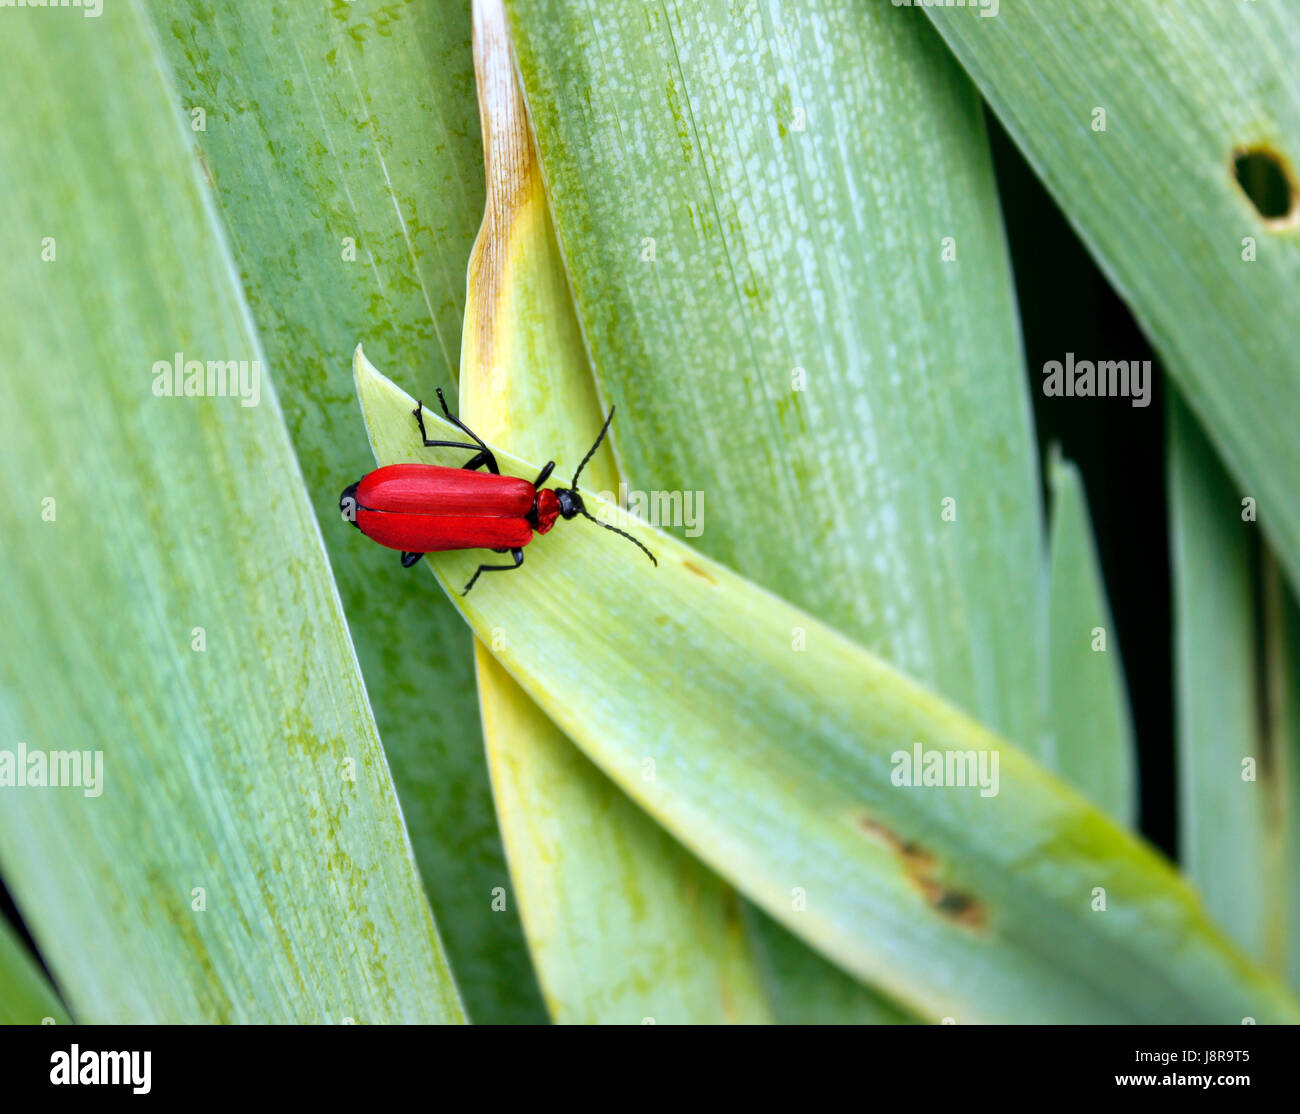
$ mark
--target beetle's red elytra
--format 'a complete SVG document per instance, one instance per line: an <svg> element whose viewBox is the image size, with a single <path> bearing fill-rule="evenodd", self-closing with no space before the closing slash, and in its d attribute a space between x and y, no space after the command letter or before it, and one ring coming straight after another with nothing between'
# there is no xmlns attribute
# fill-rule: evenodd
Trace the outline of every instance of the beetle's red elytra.
<svg viewBox="0 0 1300 1114"><path fill-rule="evenodd" d="M657 567L656 557L630 534L597 520L586 509L577 490L578 477L605 437L614 413L612 406L598 437L578 467L569 488L541 489L556 465L549 461L534 481L500 475L496 458L488 446L450 411L440 388L436 393L446 418L468 437L472 443L428 439L425 429L421 402L413 412L425 447L465 448L475 454L460 468L412 463L377 468L343 490L339 505L343 518L380 545L402 551L402 566L411 568L425 553L480 548L511 554L513 564L480 564L462 591L467 595L483 572L515 570L523 564L523 549L535 534L546 534L560 518L571 519L579 515L635 543Z"/></svg>

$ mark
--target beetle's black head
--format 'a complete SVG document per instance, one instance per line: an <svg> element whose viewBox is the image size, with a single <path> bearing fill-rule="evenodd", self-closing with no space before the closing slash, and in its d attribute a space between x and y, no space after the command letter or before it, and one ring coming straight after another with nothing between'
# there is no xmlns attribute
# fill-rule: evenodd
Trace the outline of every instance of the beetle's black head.
<svg viewBox="0 0 1300 1114"><path fill-rule="evenodd" d="M340 496L339 505L341 514L344 520L359 528L357 521L357 505L356 494L360 481L353 483L344 489Z"/></svg>
<svg viewBox="0 0 1300 1114"><path fill-rule="evenodd" d="M567 521L585 512L585 506L577 490L571 489L556 488L555 493L558 499L561 516Z"/></svg>

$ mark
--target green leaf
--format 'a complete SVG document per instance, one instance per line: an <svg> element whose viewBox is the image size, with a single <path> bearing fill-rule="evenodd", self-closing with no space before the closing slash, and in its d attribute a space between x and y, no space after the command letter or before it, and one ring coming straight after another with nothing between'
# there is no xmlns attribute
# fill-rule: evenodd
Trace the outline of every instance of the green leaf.
<svg viewBox="0 0 1300 1114"><path fill-rule="evenodd" d="M1175 399L1170 408L1169 487L1174 588L1180 852L1186 871L1203 892L1208 911L1244 949L1300 986L1300 638L1295 601L1288 598L1240 493L1187 408Z"/></svg>
<svg viewBox="0 0 1300 1114"><path fill-rule="evenodd" d="M1300 503L1293 492L1300 469L1300 441L1294 435L1295 400L1300 396L1300 374L1289 294L1300 285L1300 248L1294 195L1289 220L1266 220L1235 179L1235 155L1253 148L1263 149L1292 176L1300 160L1300 87L1291 55L1300 37L1300 9L1291 4L1192 3L1178 6L1107 0L1072 5L1024 0L1001 4L996 18L982 18L975 9L924 7L1130 307L1240 485L1258 500L1260 520L1294 586L1300 586ZM920 11L906 10L895 16L920 21ZM1078 353L1090 361L1110 353Z"/></svg>
<svg viewBox="0 0 1300 1114"><path fill-rule="evenodd" d="M495 797L529 943L552 1017L561 1022L733 1022L766 1020L767 1010L742 930L737 895L649 818L591 763L478 643L479 693ZM475 4L475 42L489 189L484 221L471 263L461 378L461 417L482 435L527 455L551 454L575 467L604 420L578 328L514 69L500 2ZM587 464L584 475L600 487L618 487L618 472L608 443Z"/></svg>
<svg viewBox="0 0 1300 1114"><path fill-rule="evenodd" d="M766 1020L766 1008L741 925L741 903L734 890L677 843L589 761L480 644L478 651L480 692L496 797L526 930L551 1015L557 1022L575 1024L642 1023L751 1023Z"/></svg>
<svg viewBox="0 0 1300 1114"><path fill-rule="evenodd" d="M783 928L759 908L746 901L744 908L744 919L774 1019L783 1025L908 1024L918 1020L915 1015L899 1007L880 994L862 985Z"/></svg>
<svg viewBox="0 0 1300 1114"><path fill-rule="evenodd" d="M1118 640L1108 605L1088 514L1087 501L1078 469L1054 448L1047 465L1052 498L1052 525L1050 543L1050 698L1055 745L1049 765L1122 825L1136 826L1137 799L1134 743Z"/></svg>
<svg viewBox="0 0 1300 1114"><path fill-rule="evenodd" d="M616 9L550 1L509 5L515 44L562 246L597 376L621 414L620 455L633 487L703 494L703 532L691 543L837 627L1031 748L1039 742L1041 679L1031 645L1042 641L1042 598L1004 585L1040 582L1041 530L1036 459L1005 247L978 99L937 39L883 6L833 3L779 4L767 16L741 19L721 0L669 10L647 7L632 20ZM944 262L946 237L954 238L955 262ZM943 518L948 498L957 521Z"/></svg>
<svg viewBox="0 0 1300 1114"><path fill-rule="evenodd" d="M741 17L721 0L668 11L648 7L641 18L560 1L510 6L520 63L576 303L602 390L620 406L619 450L633 492L659 492L699 515L685 531L699 549L848 634L1034 749L1040 742L1044 682L1033 647L1045 637L1037 468L1009 270L978 98L933 31L871 4L779 4ZM783 1001L840 999L844 988L811 991L777 991ZM793 969L789 945L771 939L762 946L787 958L774 969Z"/></svg>
<svg viewBox="0 0 1300 1114"><path fill-rule="evenodd" d="M180 91L175 103L218 203L252 313L261 334L332 564L423 878L471 1017L486 1023L533 1023L545 1018L516 914L494 908L493 892L509 883L479 739L470 639L454 611L426 580L403 575L394 556L363 542L337 518L339 490L366 471L371 456L356 420L347 355L360 337L426 395L454 382L458 367L466 265L485 198L466 5L335 3L329 6L257 5L225 17L201 0L176 5L155 0L149 7Z"/></svg>
<svg viewBox="0 0 1300 1114"><path fill-rule="evenodd" d="M0 917L0 1025L25 1025L40 1024L48 1017L61 1024L68 1024L68 1017L57 995L32 955L5 918Z"/></svg>
<svg viewBox="0 0 1300 1114"><path fill-rule="evenodd" d="M0 238L14 254L0 275L0 341L19 374L0 380L0 469L16 494L0 506L0 628L13 635L0 644L0 754L74 752L97 771L74 788L8 788L0 819L0 867L73 1013L81 1023L239 1021L453 1021L463 1016L421 885L320 539L274 393L239 283L177 118L156 43L138 6L115 7L99 20L9 19L0 58L9 82L42 92L0 128ZM165 397L174 361L239 361L226 384L203 377L204 397Z"/></svg>
<svg viewBox="0 0 1300 1114"><path fill-rule="evenodd" d="M924 1016L1025 1022L1300 1020L1300 1003L1243 959L1205 919L1192 892L1160 856L997 736L844 637L660 531L623 516L606 500L584 490L588 510L617 520L658 556L655 569L626 541L585 522L565 523L530 548L524 571L488 579L469 596L459 595L478 553L433 554L429 562L481 639L503 632L492 652L511 675L619 786L710 866L815 948ZM455 458L422 448L410 412L415 401L378 374L357 351L358 389L377 460L449 463ZM915 745L925 754L967 754L990 775L997 755L998 791L987 797L979 788L899 786L895 777ZM497 450L504 472L532 477L538 465ZM647 760L654 762L655 781L641 777Z"/></svg>

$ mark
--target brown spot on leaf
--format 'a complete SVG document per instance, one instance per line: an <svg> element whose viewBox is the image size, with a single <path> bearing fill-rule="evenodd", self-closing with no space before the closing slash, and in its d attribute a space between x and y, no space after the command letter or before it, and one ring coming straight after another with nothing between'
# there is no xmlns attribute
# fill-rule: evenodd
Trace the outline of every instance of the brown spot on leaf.
<svg viewBox="0 0 1300 1114"><path fill-rule="evenodd" d="M954 890L949 889L928 879L922 879L918 882L927 901L941 914L965 926L972 928L982 928L987 922L987 915L984 907L970 895Z"/></svg>
<svg viewBox="0 0 1300 1114"><path fill-rule="evenodd" d="M858 817L858 826L869 834L877 836L897 848L900 842L893 832L870 816L862 815Z"/></svg>
<svg viewBox="0 0 1300 1114"><path fill-rule="evenodd" d="M711 584L717 583L709 573L689 560L684 560L683 565L687 570L704 579Z"/></svg>
<svg viewBox="0 0 1300 1114"><path fill-rule="evenodd" d="M216 188L215 178L201 146L195 148L197 154L197 158L206 181L210 189L215 190Z"/></svg>
<svg viewBox="0 0 1300 1114"><path fill-rule="evenodd" d="M983 904L970 895L948 887L933 877L938 864L935 855L914 841L903 839L892 830L871 816L860 814L856 820L860 829L889 846L898 857L905 873L931 907L941 915L967 928L978 929L987 925L987 911Z"/></svg>

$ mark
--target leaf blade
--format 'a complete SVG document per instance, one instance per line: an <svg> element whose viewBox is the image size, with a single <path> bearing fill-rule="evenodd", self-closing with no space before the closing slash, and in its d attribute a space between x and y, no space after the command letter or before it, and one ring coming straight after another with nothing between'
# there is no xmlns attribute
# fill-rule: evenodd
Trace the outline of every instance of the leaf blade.
<svg viewBox="0 0 1300 1114"><path fill-rule="evenodd" d="M1052 719L1056 742L1051 766L1120 824L1136 827L1137 809L1134 739L1117 637L1107 601L1081 477L1075 465L1055 451L1049 460L1049 480L1053 501L1049 570L1050 679ZM1098 635L1107 640L1098 649Z"/></svg>
<svg viewBox="0 0 1300 1114"><path fill-rule="evenodd" d="M1078 10L1036 3L1004 4L995 20L929 6L925 9L1127 303L1234 475L1259 498L1262 523L1294 586L1300 585L1300 504L1293 498L1290 479L1300 473L1300 450L1290 428L1300 385L1291 321L1277 299L1300 282L1300 243L1291 224L1264 220L1234 179L1234 154L1254 146L1273 150L1283 162L1295 163L1300 151L1300 86L1280 44L1300 45L1300 21L1292 8L1201 4L1186 6L1174 20L1160 7L1105 0ZM1105 132L1097 131L1098 110L1105 110Z"/></svg>
<svg viewBox="0 0 1300 1114"><path fill-rule="evenodd" d="M1244 950L1300 986L1300 884L1296 884L1299 847L1296 836L1300 791L1296 771L1300 740L1295 678L1300 648L1294 600L1285 600L1275 567L1261 551L1256 526L1245 518L1241 495L1186 406L1174 398L1169 407L1169 487L1174 595L1180 853L1187 873L1204 894L1208 911Z"/></svg>
<svg viewBox="0 0 1300 1114"><path fill-rule="evenodd" d="M500 820L527 934L552 1017L562 1023L639 1022L648 1017L660 1023L730 1023L766 1020L766 1009L740 927L736 894L666 834L590 762L478 643L476 654L484 731ZM558 248L514 70L500 3L475 4L475 47L487 160L489 203L471 262L461 381L462 416L482 435L520 452L556 457L565 469L577 466L603 419ZM618 472L608 443L587 465L583 475L598 486L618 487Z"/></svg>
<svg viewBox="0 0 1300 1114"><path fill-rule="evenodd" d="M1158 855L1010 746L840 635L659 531L630 520L621 523L658 554L657 571L631 559L626 543L580 527L554 531L530 558L533 576L503 577L455 603L481 636L498 626L512 633L497 659L607 774L696 854L807 942L924 1015L962 1020L1087 1021L1297 1019L1300 1007L1277 983L1251 967L1208 923L1190 890ZM1001 793L916 794L891 785L892 751L907 741L936 750L999 753ZM409 399L356 353L358 390L379 461L437 460L413 435ZM604 676L596 665L610 649L637 666L643 679L635 694ZM476 556L440 553L429 561L443 583L457 586ZM1100 917L1088 908L1094 886L1106 888L1113 912ZM506 473L528 475L536 464L497 453ZM790 909L790 886L802 887L811 897L803 914ZM808 633L805 653L788 650L795 626ZM653 784L639 777L648 756L660 772ZM583 493L594 512L611 513L598 495ZM579 616L566 603L580 594L588 605Z"/></svg>
<svg viewBox="0 0 1300 1114"><path fill-rule="evenodd" d="M177 82L185 127L194 128L193 108L204 110L203 131L190 131L223 217L253 317L258 323L325 540L423 878L470 1015L485 1023L537 1023L545 1018L513 905L496 910L491 894L510 885L481 751L470 639L452 608L424 579L401 575L394 556L366 543L337 520L338 492L367 469L371 458L353 408L348 354L361 337L423 392L454 382L459 363L465 268L483 206L482 159L475 108L468 11L457 5L334 5L327 16L309 8L266 6L215 19L203 0L188 0L181 20L170 2L149 5Z"/></svg>
<svg viewBox="0 0 1300 1114"><path fill-rule="evenodd" d="M5 242L33 245L0 279L0 339L18 364L40 373L0 383L0 452L7 477L49 500L6 502L0 513L0 562L14 590L0 601L5 630L41 632L22 646L7 638L0 650L0 739L54 755L70 747L102 760L102 774L75 787L13 790L0 814L0 863L35 939L80 1022L460 1020L460 1005L419 880L329 570L273 390L256 375L265 362L211 208L179 130L160 54L138 7L113 9L107 34L88 21L14 20L0 46L10 80L42 87L47 140L33 146L27 120L0 125L0 180L11 202L0 215ZM199 374L205 397L164 397L175 359L246 362L246 367ZM102 181L112 188L52 193L48 181ZM38 247L54 227L58 256L44 263Z"/></svg>
<svg viewBox="0 0 1300 1114"><path fill-rule="evenodd" d="M584 332L602 388L620 408L625 470L635 484L669 494L704 492L703 532L691 543L849 634L1032 748L1042 730L1041 677L1025 640L1041 644L1045 631L1040 593L998 593L999 607L986 606L988 583L1039 583L1042 547L1037 470L1008 263L978 99L936 38L877 5L746 5L741 20L725 2L707 3L625 19L618 13L550 0L508 6L532 119ZM847 145L842 138L866 131L872 142ZM943 518L948 498L956 500L956 522ZM955 261L944 261L948 236L955 237ZM644 259L646 236L654 239L654 260Z"/></svg>
<svg viewBox="0 0 1300 1114"><path fill-rule="evenodd" d="M1025 644L1045 646L1037 469L1009 271L978 97L930 29L872 5L707 3L648 11L637 21L562 1L510 6L534 125L578 309L603 392L621 405L619 448L633 494L661 504L698 548L862 642L1036 750L1043 735L1045 679ZM889 1017L895 1008L851 986L811 985L826 968L775 937L772 922L758 915L747 922L798 989L778 988L780 1001L838 1002L844 1019ZM1007 579L1032 587L1009 595Z"/></svg>
<svg viewBox="0 0 1300 1114"><path fill-rule="evenodd" d="M68 1017L54 989L38 966L35 959L6 919L0 917L0 1025L25 1025L42 1024L45 1018L52 1018L55 1024L68 1024Z"/></svg>

